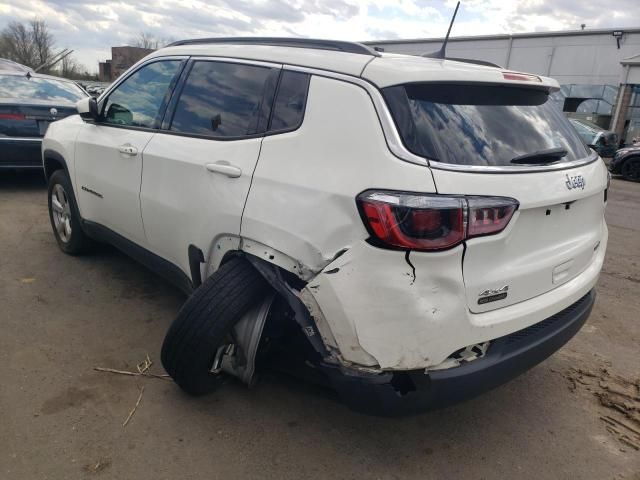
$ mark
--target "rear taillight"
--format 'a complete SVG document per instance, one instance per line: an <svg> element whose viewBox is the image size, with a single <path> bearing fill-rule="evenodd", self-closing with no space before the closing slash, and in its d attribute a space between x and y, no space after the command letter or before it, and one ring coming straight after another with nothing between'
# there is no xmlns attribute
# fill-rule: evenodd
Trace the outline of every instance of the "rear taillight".
<svg viewBox="0 0 640 480"><path fill-rule="evenodd" d="M26 118L24 114L10 113L0 113L0 120L25 120Z"/></svg>
<svg viewBox="0 0 640 480"><path fill-rule="evenodd" d="M431 251L448 249L459 244L467 238L498 233L506 227L519 204L515 199L499 197L473 197L434 195L389 191L365 191L357 197L357 203L365 225L372 236L373 242L381 246Z"/></svg>
<svg viewBox="0 0 640 480"><path fill-rule="evenodd" d="M501 232L506 227L519 204L516 200L510 198L498 197L467 197L468 215L467 239L478 236L495 234Z"/></svg>

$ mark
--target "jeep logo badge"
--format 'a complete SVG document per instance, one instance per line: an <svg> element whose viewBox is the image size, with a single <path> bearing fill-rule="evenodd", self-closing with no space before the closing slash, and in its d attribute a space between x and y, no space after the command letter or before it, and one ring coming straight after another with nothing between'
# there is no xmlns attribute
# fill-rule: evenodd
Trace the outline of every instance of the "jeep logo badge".
<svg viewBox="0 0 640 480"><path fill-rule="evenodd" d="M587 183L582 175L570 176L566 173L566 180L565 184L568 190L580 188L583 191Z"/></svg>

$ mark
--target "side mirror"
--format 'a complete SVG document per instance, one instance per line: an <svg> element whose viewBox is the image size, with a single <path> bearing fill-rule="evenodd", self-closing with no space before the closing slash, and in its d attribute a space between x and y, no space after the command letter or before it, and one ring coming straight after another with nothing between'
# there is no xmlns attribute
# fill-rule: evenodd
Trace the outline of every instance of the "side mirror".
<svg viewBox="0 0 640 480"><path fill-rule="evenodd" d="M93 97L87 97L80 100L76 103L76 108L81 117L86 120L97 120L99 115L98 112L98 107L96 99Z"/></svg>

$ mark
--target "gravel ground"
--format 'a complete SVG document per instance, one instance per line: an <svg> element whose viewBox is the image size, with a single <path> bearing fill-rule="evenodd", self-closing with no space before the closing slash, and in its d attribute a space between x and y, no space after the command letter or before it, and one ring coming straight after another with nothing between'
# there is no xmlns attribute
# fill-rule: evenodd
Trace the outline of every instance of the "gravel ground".
<svg viewBox="0 0 640 480"><path fill-rule="evenodd" d="M212 395L196 399L185 396L173 383L164 379L130 377L94 371L95 366L132 370L148 355L155 362L150 371L163 374L158 353L165 332L184 299L176 290L128 258L109 248L87 257L66 257L56 246L47 217L45 187L37 174L0 173L0 425L0 478L13 480L97 478L132 479L221 478L266 479L335 478L410 479L414 478L625 479L640 480L640 453L620 440L599 417L616 413L603 406L582 373L604 369L629 380L640 377L640 185L613 179L607 214L610 231L607 259L598 286L598 301L585 327L569 344L542 364L508 384L463 404L411 418L379 419L352 413L322 390L283 377L267 376L252 391L234 382ZM138 409L125 428L123 424L145 387Z"/></svg>

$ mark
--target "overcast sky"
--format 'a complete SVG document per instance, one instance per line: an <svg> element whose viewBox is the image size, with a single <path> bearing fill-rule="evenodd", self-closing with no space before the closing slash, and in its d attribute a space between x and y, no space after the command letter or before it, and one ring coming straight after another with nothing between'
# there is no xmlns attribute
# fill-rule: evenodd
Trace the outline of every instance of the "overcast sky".
<svg viewBox="0 0 640 480"><path fill-rule="evenodd" d="M46 20L55 36L56 46L74 49L76 58L91 71L97 71L97 62L110 57L110 46L127 45L141 32L147 32L157 37L175 39L209 36L256 35L271 36L293 36L355 40L439 37L444 35L456 0L156 0L103 1L81 0L0 0L0 29L13 20L23 21L36 17ZM451 36L555 30L578 29L583 22L590 28L623 27L640 27L640 5L638 0L464 0Z"/></svg>

